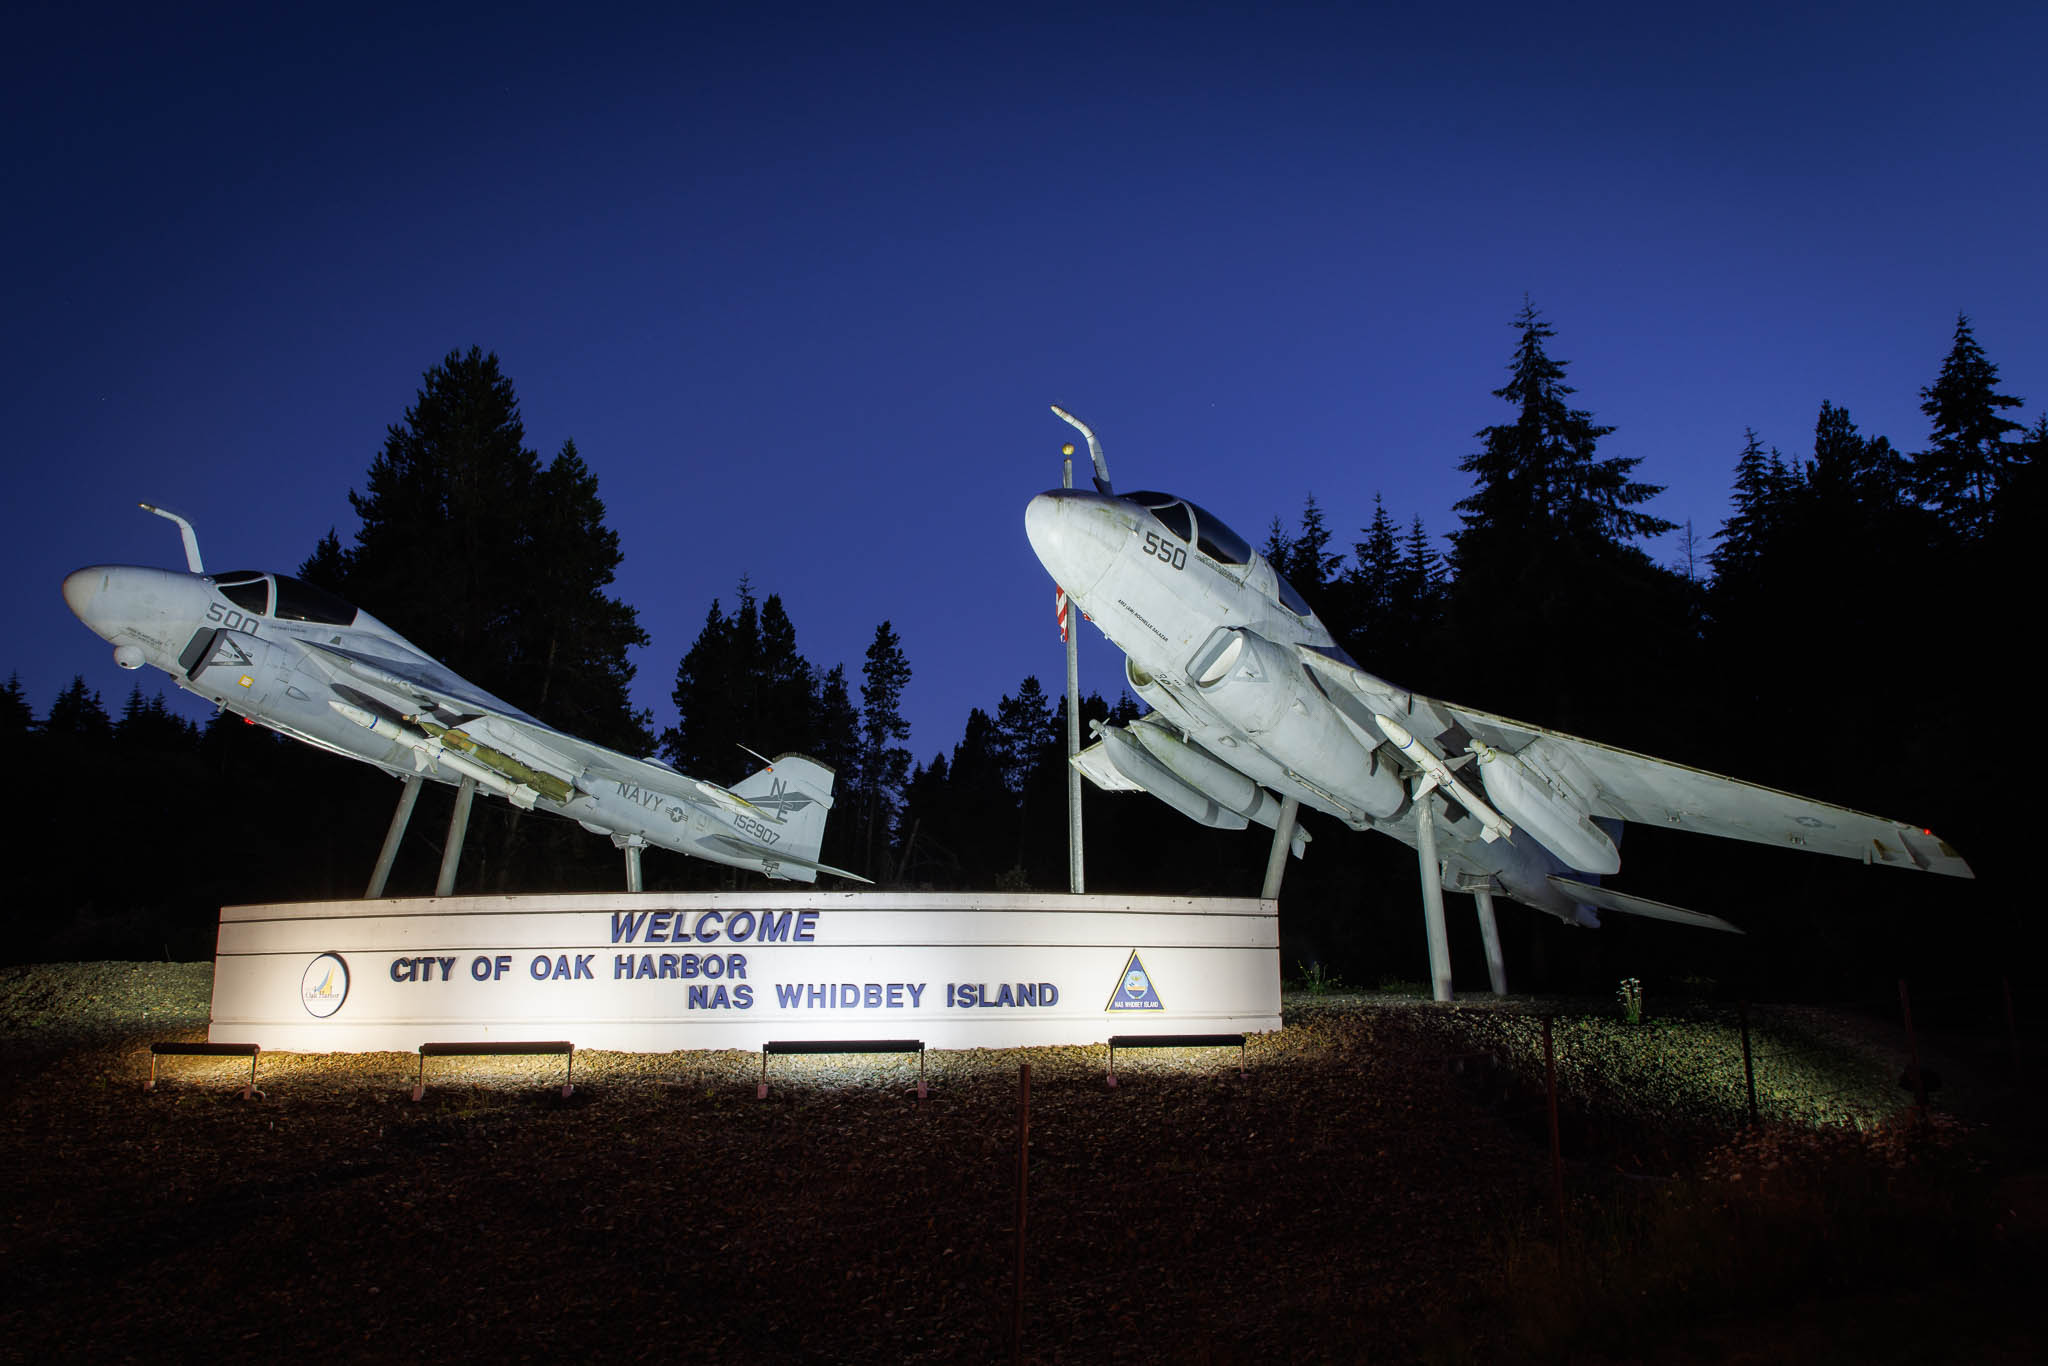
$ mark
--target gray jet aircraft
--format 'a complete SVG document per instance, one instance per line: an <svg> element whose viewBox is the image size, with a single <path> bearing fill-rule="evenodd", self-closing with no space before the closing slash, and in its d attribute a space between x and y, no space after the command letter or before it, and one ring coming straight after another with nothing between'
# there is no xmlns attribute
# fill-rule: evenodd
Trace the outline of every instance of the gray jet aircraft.
<svg viewBox="0 0 2048 1366"><path fill-rule="evenodd" d="M1097 741L1074 761L1099 788L1147 791L1202 825L1235 830L1254 822L1277 830L1265 895L1276 896L1286 853L1302 856L1306 835L1293 827L1297 807L1306 804L1356 829L1385 833L1418 849L1436 996L1448 1000L1451 986L1440 899L1445 889L1475 894L1495 992L1505 990L1491 900L1496 893L1582 927L1598 925L1601 909L1738 932L1728 921L1603 887L1599 879L1620 869L1619 824L1634 821L1960 877L1973 876L1963 858L1929 831L1415 694L1365 671L1345 653L1299 595L1249 543L1196 503L1166 492L1114 493L1098 439L1083 423L1054 408L1087 438L1095 468L1095 491L1053 489L1030 500L1024 522L1034 552L1070 598L1126 656L1128 686L1153 710L1129 726L1096 725Z"/></svg>
<svg viewBox="0 0 2048 1366"><path fill-rule="evenodd" d="M127 565L99 565L77 570L64 580L64 598L83 624L114 645L115 663L128 670L150 664L167 672L178 686L282 735L410 779L417 776L496 794L520 808L564 815L626 850L629 888L638 891L638 850L650 844L782 880L810 883L820 871L862 882L863 877L816 862L832 797L833 771L805 756L783 755L730 789L687 777L659 760L637 759L560 732L460 677L366 612L290 575L253 571L206 574L191 525L177 514L142 504L180 527L189 573ZM409 782L370 893L378 896L418 784ZM443 893L454 880L451 861L443 867ZM459 825L451 835L451 850L460 846Z"/></svg>

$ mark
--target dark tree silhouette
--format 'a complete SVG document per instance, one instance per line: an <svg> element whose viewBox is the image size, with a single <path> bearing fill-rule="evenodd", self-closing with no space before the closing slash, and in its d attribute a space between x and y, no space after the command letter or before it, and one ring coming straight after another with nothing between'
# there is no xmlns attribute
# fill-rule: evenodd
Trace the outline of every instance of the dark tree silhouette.
<svg viewBox="0 0 2048 1366"><path fill-rule="evenodd" d="M1932 422L1931 446L1914 457L1914 477L1920 499L1956 534L1973 540L1985 534L2001 488L2012 479L2028 452L2024 443L2007 440L2023 428L2001 412L2022 407L2022 400L1997 392L2000 374L1974 337L1967 316L1958 314L1952 346L1934 383L1921 390L1922 410Z"/></svg>
<svg viewBox="0 0 2048 1366"><path fill-rule="evenodd" d="M910 768L910 752L901 745L911 731L901 712L902 694L911 676L911 667L890 621L879 624L863 665L860 743L858 767L862 805L863 873L877 878L877 852L886 860L892 839L895 818ZM886 880L890 870L882 868L880 880Z"/></svg>
<svg viewBox="0 0 2048 1366"><path fill-rule="evenodd" d="M75 675L71 683L55 699L41 728L45 735L70 737L75 740L94 743L111 741L114 734L113 724L97 690L89 689L82 675Z"/></svg>

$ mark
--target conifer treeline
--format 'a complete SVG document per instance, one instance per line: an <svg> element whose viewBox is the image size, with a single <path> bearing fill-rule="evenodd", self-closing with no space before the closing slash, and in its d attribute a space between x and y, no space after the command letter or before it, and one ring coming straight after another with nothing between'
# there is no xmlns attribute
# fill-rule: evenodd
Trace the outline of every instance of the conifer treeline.
<svg viewBox="0 0 2048 1366"><path fill-rule="evenodd" d="M1964 316L1922 400L1930 437L1908 454L1821 402L1810 454L1785 455L1752 429L1731 445L1732 510L1690 572L1653 563L1639 543L1672 527L1644 507L1659 489L1635 478L1636 459L1602 453L1612 430L1572 404L1550 325L1525 305L1500 398L1509 410L1459 462L1473 482L1442 557L1416 514L1403 526L1379 499L1342 534L1311 493L1293 530L1274 519L1264 551L1365 667L1425 692L1851 805L1921 820L1961 843L1981 874L2003 882L2005 856L1982 814L2019 805L2016 769L1981 739L1987 698L2024 696L2027 670L2014 641L2042 577L2024 547L2039 497L2048 417L2026 427ZM466 676L562 728L637 753L652 746L651 717L630 707L627 646L644 642L634 609L606 595L620 556L591 472L570 442L545 466L525 445L515 397L495 358L473 349L436 365L351 501L363 525L351 547L329 533L300 574L362 604ZM742 580L730 611L717 599L678 668L658 751L684 772L730 784L752 766L743 745L814 754L840 774L824 859L901 886L1061 889L1065 886L1064 708L1032 677L970 716L956 744L913 767L899 702L912 668L890 623L878 625L855 700L843 665L821 671L803 655L781 599ZM395 794L383 776L218 720L200 733L136 691L116 723L80 678L37 721L16 679L0 698L5 743L94 751L98 788L114 773L155 828L166 775L189 797L161 856L189 863L194 827L208 830L192 915L204 927L221 901L356 894ZM1288 883L1297 947L1323 957L1404 953L1415 902L1411 854L1311 820L1318 841ZM1155 801L1086 793L1090 889L1243 894L1256 887L1264 840L1198 830ZM562 821L526 821L503 803L479 803L463 882L480 889L550 890L618 884L612 850ZM1702 860L1697 843L1632 832L1630 885L1656 896L1656 874L1679 869L1694 901L1741 895L1742 857ZM1843 896L1831 859L1766 862L1775 897ZM1873 916L1898 930L1932 895L1921 878L1855 884ZM650 886L732 885L730 871L682 858L648 860ZM127 893L90 878L52 881L44 894L77 911L83 898L149 901L147 877ZM434 820L424 806L414 826L412 880L432 882ZM1137 703L1087 698L1083 722L1132 717Z"/></svg>

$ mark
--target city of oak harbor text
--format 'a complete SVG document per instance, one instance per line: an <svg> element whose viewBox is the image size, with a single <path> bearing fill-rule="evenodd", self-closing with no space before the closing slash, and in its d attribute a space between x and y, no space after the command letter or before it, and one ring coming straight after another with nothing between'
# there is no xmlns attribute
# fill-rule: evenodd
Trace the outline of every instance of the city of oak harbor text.
<svg viewBox="0 0 2048 1366"><path fill-rule="evenodd" d="M746 981L749 966L745 954L612 954L612 980L726 980L733 985L691 985L686 996L686 1009L751 1009L756 998L754 986ZM929 982L783 982L774 985L776 1006L783 1009L870 1010L920 1009ZM948 983L944 994L947 1008L1042 1008L1056 1005L1061 993L1052 982ZM387 972L393 983L449 982L457 979L460 955L425 955L392 958ZM597 980L593 953L531 955L524 975L536 982ZM493 982L514 974L513 954L473 955L466 972L476 982Z"/></svg>
<svg viewBox="0 0 2048 1366"><path fill-rule="evenodd" d="M817 910L773 912L707 910L694 915L684 911L613 912L610 917L610 942L614 944L816 944L819 918ZM611 980L673 980L691 982L686 997L687 1009L751 1009L757 998L744 953L612 953ZM787 1010L920 1010L929 982L799 982L774 984L775 1006ZM1052 982L947 982L944 997L947 1008L1042 1008L1056 1005L1061 993ZM596 953L532 954L523 975L535 982L597 981ZM391 981L401 983L452 982L460 976L461 955L423 955L393 958L387 968ZM511 953L473 955L465 968L470 980L487 983L518 976Z"/></svg>

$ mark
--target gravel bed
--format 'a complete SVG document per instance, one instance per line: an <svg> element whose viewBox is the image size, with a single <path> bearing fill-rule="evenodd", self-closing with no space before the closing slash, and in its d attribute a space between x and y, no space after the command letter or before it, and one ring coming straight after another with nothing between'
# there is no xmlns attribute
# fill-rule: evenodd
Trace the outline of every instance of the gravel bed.
<svg viewBox="0 0 2048 1366"><path fill-rule="evenodd" d="M777 1057L768 1100L757 1100L758 1054L578 1052L573 1097L560 1098L561 1058L435 1059L424 1101L413 1103L414 1054L263 1054L257 1101L238 1099L246 1062L175 1058L154 1094L142 1093L151 1039L205 1037L211 965L102 963L0 969L0 1062L12 1078L0 1119L8 1282L0 1338L16 1356L155 1361L200 1350L216 1363L315 1353L323 1360L549 1360L982 1361L1020 1353L1030 1361L1247 1361L1488 1356L1505 1330L1487 1319L1506 1265L1547 1227L1552 1189L1537 1016L1560 1005L1523 999L1442 1006L1380 997L1289 997L1284 1030L1250 1039L1245 1079L1232 1049L1120 1054L1112 1091L1103 1046L931 1052L922 1104L914 1058ZM1668 1180L1740 1123L1741 1058L1719 1018L1629 1030L1596 1011L1556 1022L1570 1187L1581 1203L1624 1181ZM1827 1038L1787 1012L1758 1024L1781 1121L1861 1121L1899 1108L1889 1040ZM1018 1320L1019 1064L1031 1067L1029 1187Z"/></svg>

